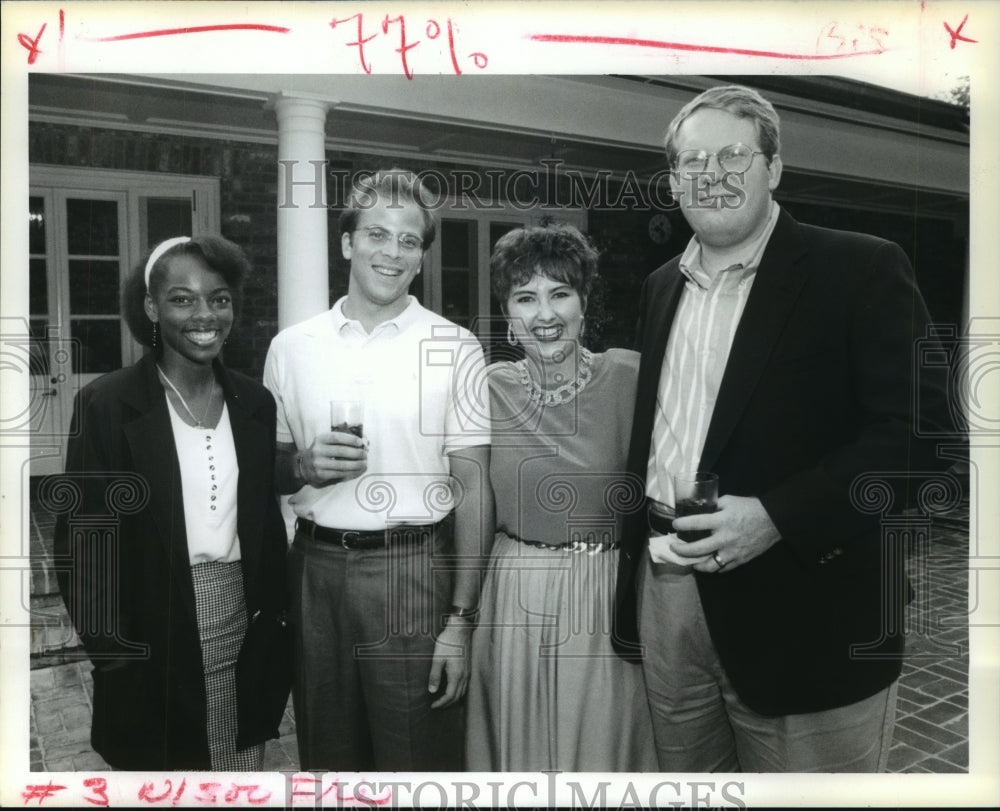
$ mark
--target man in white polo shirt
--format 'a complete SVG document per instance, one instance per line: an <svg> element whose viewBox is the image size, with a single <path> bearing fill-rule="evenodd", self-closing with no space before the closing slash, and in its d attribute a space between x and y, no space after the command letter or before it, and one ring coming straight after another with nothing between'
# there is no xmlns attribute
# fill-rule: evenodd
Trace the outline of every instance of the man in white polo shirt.
<svg viewBox="0 0 1000 811"><path fill-rule="evenodd" d="M467 684L469 641L478 603L481 565L492 537L492 496L486 477L489 465L488 396L473 387L485 381L483 352L474 335L424 308L407 292L435 235L434 217L422 202L418 177L396 169L358 179L340 220L342 251L350 263L349 293L325 313L282 331L270 344L263 380L277 400L277 483L297 515L295 538L288 557L294 621L297 629L297 673L293 690L301 768L310 770L451 771L462 769L463 730L461 701ZM363 402L363 439L331 425L331 401L349 395Z"/></svg>

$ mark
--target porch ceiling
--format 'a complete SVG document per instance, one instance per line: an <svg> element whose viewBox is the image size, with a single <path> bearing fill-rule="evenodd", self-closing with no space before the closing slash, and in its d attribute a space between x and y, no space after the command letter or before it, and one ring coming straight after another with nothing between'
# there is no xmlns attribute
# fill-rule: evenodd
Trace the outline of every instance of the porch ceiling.
<svg viewBox="0 0 1000 811"><path fill-rule="evenodd" d="M476 82L442 76L407 83L396 77L294 76L283 75L194 77L76 76L33 74L29 83L29 115L32 119L273 143L277 140L276 120L270 106L277 93L302 94L331 102L326 128L328 149L468 165L538 168L541 160L558 159L568 168L645 176L664 168L660 140L667 123L685 101L710 81L702 77L672 77L670 82L618 77L480 77ZM920 213L929 216L960 217L968 203L968 136L943 130L907 132L905 123L816 101L806 104L776 97L783 122L785 172L782 197L889 211L913 211L918 188Z"/></svg>

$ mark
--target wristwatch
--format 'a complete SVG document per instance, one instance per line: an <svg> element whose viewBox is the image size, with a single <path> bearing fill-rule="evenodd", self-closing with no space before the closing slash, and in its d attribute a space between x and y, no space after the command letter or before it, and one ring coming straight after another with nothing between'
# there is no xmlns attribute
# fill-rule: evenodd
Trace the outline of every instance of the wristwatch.
<svg viewBox="0 0 1000 811"><path fill-rule="evenodd" d="M456 605L452 605L445 614L446 617L456 617L462 619L474 620L478 615L479 611L479 607L471 608L461 607Z"/></svg>

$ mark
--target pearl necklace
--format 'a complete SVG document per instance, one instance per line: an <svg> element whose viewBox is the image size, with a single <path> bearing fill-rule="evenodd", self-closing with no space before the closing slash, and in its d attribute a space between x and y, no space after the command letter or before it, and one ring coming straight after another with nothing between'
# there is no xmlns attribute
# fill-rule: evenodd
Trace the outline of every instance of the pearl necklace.
<svg viewBox="0 0 1000 811"><path fill-rule="evenodd" d="M176 394L179 399L181 404L195 423L197 428L204 428L204 421L213 402L215 389L214 382L205 408L200 419L196 416L186 402L183 396L167 375L159 364L155 364L157 369L171 389Z"/></svg>
<svg viewBox="0 0 1000 811"><path fill-rule="evenodd" d="M525 360L518 361L515 365L518 369L522 383L528 391L529 400L537 403L543 407L557 405L570 402L584 389L592 376L592 354L587 348L580 348L580 361L576 378L551 390L541 388L531 377Z"/></svg>

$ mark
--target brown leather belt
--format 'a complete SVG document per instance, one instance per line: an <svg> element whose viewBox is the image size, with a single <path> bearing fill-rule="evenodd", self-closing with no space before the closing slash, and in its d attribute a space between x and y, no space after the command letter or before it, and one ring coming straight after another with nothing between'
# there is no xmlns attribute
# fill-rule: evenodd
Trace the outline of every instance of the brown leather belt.
<svg viewBox="0 0 1000 811"><path fill-rule="evenodd" d="M299 518L296 523L296 530L308 537L321 542L337 545L349 550L367 550L384 548L390 545L424 542L439 524L413 525L398 525L382 530L345 530L323 527L307 519Z"/></svg>

